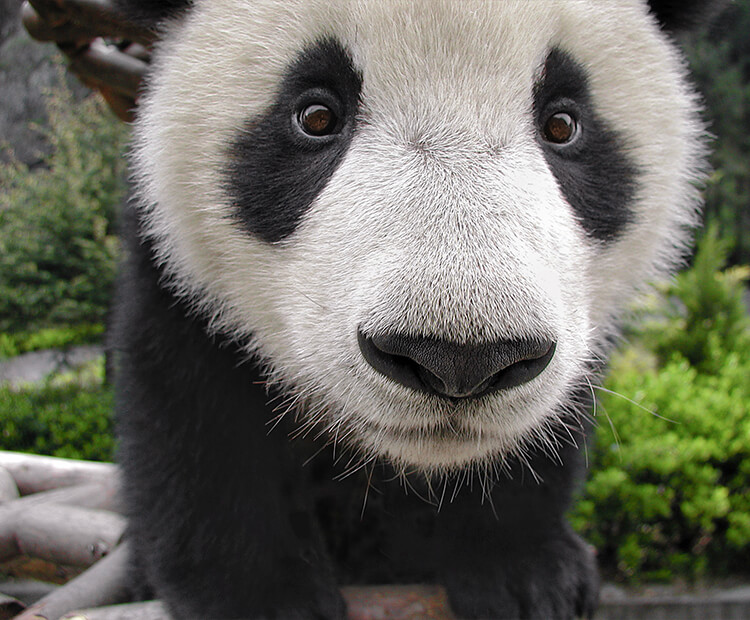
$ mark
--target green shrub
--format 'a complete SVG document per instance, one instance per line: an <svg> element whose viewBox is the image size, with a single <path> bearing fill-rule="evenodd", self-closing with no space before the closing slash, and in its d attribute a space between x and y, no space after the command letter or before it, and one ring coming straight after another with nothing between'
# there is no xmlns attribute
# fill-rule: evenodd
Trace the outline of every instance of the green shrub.
<svg viewBox="0 0 750 620"><path fill-rule="evenodd" d="M650 309L652 316L644 321L634 332L658 355L661 366L673 356L681 356L701 372L718 373L724 361L721 353L745 346L750 336L750 320L742 300L743 292L743 281L747 280L750 270L746 267L736 267L723 271L730 243L719 238L716 226L712 225L705 232L700 242L691 268L678 275L674 281L662 287L662 295Z"/></svg>
<svg viewBox="0 0 750 620"><path fill-rule="evenodd" d="M44 169L31 170L20 163L0 164L0 320L0 332L27 331L59 324L102 323L105 318L116 267L118 243L113 231L115 211L122 199L124 188L124 164L122 153L126 128L112 117L98 99L92 97L76 103L69 92L62 87L49 95L49 129L45 130L53 150Z"/></svg>
<svg viewBox="0 0 750 620"><path fill-rule="evenodd" d="M101 361L78 372L54 377L38 385L29 385L22 389L0 388L0 449L35 453L70 458L106 461L112 461L115 443L112 418L113 398L111 388L102 384L103 366Z"/></svg>
<svg viewBox="0 0 750 620"><path fill-rule="evenodd" d="M627 359L632 350L615 360L607 387L617 394L604 394L600 401L592 468L584 500L578 504L575 521L581 531L599 550L603 565L615 568L621 577L640 579L669 578L677 574L696 577L708 572L724 572L750 566L750 373L750 351L723 353L723 366L716 375L701 374L683 358L675 357L665 367L644 373L642 365ZM617 395L624 394L641 405L635 405ZM615 427L619 439L614 438L609 422Z"/></svg>
<svg viewBox="0 0 750 620"><path fill-rule="evenodd" d="M633 344L612 359L610 373L597 410L598 425L591 457L591 471L583 498L574 511L573 523L597 548L605 571L627 580L669 579L676 576L695 577L747 570L750 565L750 330L738 283L745 275L744 270L721 271L725 249L712 231L703 239L693 266L664 289L664 299L650 306L650 315Z"/></svg>
<svg viewBox="0 0 750 620"><path fill-rule="evenodd" d="M32 332L0 333L0 360L33 351L51 348L63 348L76 345L100 342L104 333L104 326L100 324L85 324L47 328Z"/></svg>
<svg viewBox="0 0 750 620"><path fill-rule="evenodd" d="M718 223L722 234L731 241L731 264L745 264L750 262L750 222L750 115L750 39L750 0L736 0L726 4L727 10L716 20L707 20L705 26L683 37L693 79L704 97L709 130L717 139L711 143L711 165L715 172L710 179L704 193L706 201L705 221Z"/></svg>

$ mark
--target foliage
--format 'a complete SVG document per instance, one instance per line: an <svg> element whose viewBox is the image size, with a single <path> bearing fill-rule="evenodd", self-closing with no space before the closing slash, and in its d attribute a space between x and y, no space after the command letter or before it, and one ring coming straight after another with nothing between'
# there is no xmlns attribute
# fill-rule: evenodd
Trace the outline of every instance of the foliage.
<svg viewBox="0 0 750 620"><path fill-rule="evenodd" d="M70 458L112 461L115 443L112 418L113 400L111 388L102 385L103 363L100 361L77 372L56 376L38 385L29 385L20 390L0 386L0 449L35 453Z"/></svg>
<svg viewBox="0 0 750 620"><path fill-rule="evenodd" d="M113 231L114 211L122 198L124 187L124 163L122 149L126 128L109 114L99 100L92 97L75 103L68 89L61 87L51 92L48 103L49 128L44 130L53 148L45 169L32 170L20 163L0 164L0 332L31 331L50 325L104 322L116 267L118 243Z"/></svg>
<svg viewBox="0 0 750 620"><path fill-rule="evenodd" d="M705 100L706 114L710 122L709 130L717 139L711 144L713 151L711 161L714 171L706 189L706 220L718 222L722 234L731 240L730 264L750 264L750 235L745 234L750 228L750 106L750 0L736 0L711 26L686 38L685 47L694 79Z"/></svg>
<svg viewBox="0 0 750 620"><path fill-rule="evenodd" d="M725 248L714 232L709 232L700 246L694 266L666 288L659 307L663 316L653 317L654 303L649 307L650 315L634 344L613 359L610 375L597 411L598 426L591 458L591 475L572 519L577 527L599 550L601 564L623 579L635 581L745 571L750 564L750 360L750 328L737 283L747 272L739 270L720 272Z"/></svg>
<svg viewBox="0 0 750 620"><path fill-rule="evenodd" d="M52 348L63 348L75 345L97 342L101 340L105 327L101 324L83 324L78 325L46 328L31 332L0 333L0 360L33 351Z"/></svg>
<svg viewBox="0 0 750 620"><path fill-rule="evenodd" d="M662 287L662 294L650 310L657 316L644 320L638 331L641 337L658 356L660 365L665 365L673 356L681 356L702 373L716 374L720 372L724 361L723 353L747 346L750 331L750 320L742 300L744 282L750 275L749 267L736 267L722 271L727 259L728 243L719 237L716 225L712 225L706 230L694 258L692 268L678 275L672 283Z"/></svg>

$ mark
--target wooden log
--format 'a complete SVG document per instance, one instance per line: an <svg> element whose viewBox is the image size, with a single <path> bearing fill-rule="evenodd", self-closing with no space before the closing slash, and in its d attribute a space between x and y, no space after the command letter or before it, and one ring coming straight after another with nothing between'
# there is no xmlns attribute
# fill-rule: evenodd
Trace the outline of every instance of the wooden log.
<svg viewBox="0 0 750 620"><path fill-rule="evenodd" d="M10 473L6 468L0 466L0 504L6 503L6 502L17 499L20 495L19 491L14 479Z"/></svg>
<svg viewBox="0 0 750 620"><path fill-rule="evenodd" d="M84 572L85 568L65 566L37 558L19 555L0 564L0 573L14 579L29 579L52 585L63 585Z"/></svg>
<svg viewBox="0 0 750 620"><path fill-rule="evenodd" d="M53 504L46 504L32 507L18 513L15 530L16 543L20 554L36 557L60 564L75 566L91 566L108 553L119 543L126 526L125 518L112 512Z"/></svg>
<svg viewBox="0 0 750 620"><path fill-rule="evenodd" d="M438 586L405 585L399 586L348 587L342 590L347 603L349 620L454 620L454 616L449 608L444 590ZM169 620L170 616L162 603L156 600L143 603L121 605L75 611L63 616L63 620Z"/></svg>
<svg viewBox="0 0 750 620"><path fill-rule="evenodd" d="M86 609L72 612L63 616L61 620L171 620L171 617L163 604L159 601L148 601L148 602L119 605L90 609Z"/></svg>
<svg viewBox="0 0 750 620"><path fill-rule="evenodd" d="M455 618L451 611L445 591L442 587L427 585L398 585L384 586L352 586L343 588L342 593L347 603L349 620L407 620L412 619L451 620Z"/></svg>
<svg viewBox="0 0 750 620"><path fill-rule="evenodd" d="M50 504L73 505L88 508L120 512L121 504L119 496L119 476L115 475L111 478L105 479L99 483L92 483L55 489L21 497L0 506L0 522L7 512L29 506L44 504Z"/></svg>
<svg viewBox="0 0 750 620"><path fill-rule="evenodd" d="M88 570L65 585L52 592L31 606L18 616L16 620L56 620L64 614L76 609L90 608L126 602L129 596L126 586L127 581L128 557L127 544L122 544Z"/></svg>
<svg viewBox="0 0 750 620"><path fill-rule="evenodd" d="M21 495L26 495L58 488L89 483L102 483L116 472L116 466L111 463L101 463L5 451L0 451L0 466L8 470L14 479Z"/></svg>
<svg viewBox="0 0 750 620"><path fill-rule="evenodd" d="M156 38L156 33L133 22L122 14L116 11L112 3L107 0L67 0L63 3L56 0L31 0L30 3L42 19L55 29L60 28L61 36L45 40L52 40L62 42L81 39L70 39L62 28L66 24L74 24L77 28L87 30L89 34L83 37L90 40L97 37L109 37L126 39L150 46Z"/></svg>
<svg viewBox="0 0 750 620"><path fill-rule="evenodd" d="M106 87L115 91L122 95L135 99L141 82L148 68L148 64L139 59L121 51L115 46L105 44L102 39L95 39L90 44L87 49L73 56L69 69L87 83L91 82L97 88Z"/></svg>
<svg viewBox="0 0 750 620"><path fill-rule="evenodd" d="M90 40L98 35L92 31L92 26L81 25L71 21L53 21L43 18L27 0L22 6L21 12L22 22L29 34L35 39L42 42L59 42L63 43Z"/></svg>
<svg viewBox="0 0 750 620"><path fill-rule="evenodd" d="M14 598L0 593L0 620L9 620L16 617L16 615L23 611L25 607L21 602Z"/></svg>
<svg viewBox="0 0 750 620"><path fill-rule="evenodd" d="M75 506L79 509L111 510L119 508L118 503L119 478L115 476L103 479L102 483L53 490L28 496L0 505L0 563L22 553L19 544L19 532L22 532L27 512L37 510L44 512L51 506Z"/></svg>
<svg viewBox="0 0 750 620"><path fill-rule="evenodd" d="M449 608L444 590L436 586L412 585L394 586L346 587L342 591L347 604L349 620L454 620L454 616ZM167 620L171 618L163 604L156 600L143 603L126 604L93 609L85 609L72 612L63 616L62 620Z"/></svg>

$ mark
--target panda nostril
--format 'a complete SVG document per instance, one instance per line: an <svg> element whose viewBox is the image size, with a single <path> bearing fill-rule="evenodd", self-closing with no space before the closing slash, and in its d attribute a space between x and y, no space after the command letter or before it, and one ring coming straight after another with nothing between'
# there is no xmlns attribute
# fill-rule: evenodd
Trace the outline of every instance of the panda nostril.
<svg viewBox="0 0 750 620"><path fill-rule="evenodd" d="M512 388L531 381L545 369L554 355L556 344L548 340L532 340L528 339L506 340L475 344L462 344L438 339L391 334L366 336L360 331L358 335L359 346L365 360L376 370L394 381L412 389L452 398L479 397L499 390Z"/></svg>

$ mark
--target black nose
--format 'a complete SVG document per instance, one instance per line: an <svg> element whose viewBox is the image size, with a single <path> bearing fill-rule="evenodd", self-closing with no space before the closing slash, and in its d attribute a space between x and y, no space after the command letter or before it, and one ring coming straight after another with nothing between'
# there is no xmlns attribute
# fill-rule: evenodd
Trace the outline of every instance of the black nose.
<svg viewBox="0 0 750 620"><path fill-rule="evenodd" d="M460 344L446 340L390 334L367 336L360 331L358 337L360 349L367 362L375 369L396 382L416 390L454 398L480 397L495 391L515 387L532 380L544 370L554 355L555 343L548 340L533 340L529 339L505 340L476 344Z"/></svg>

